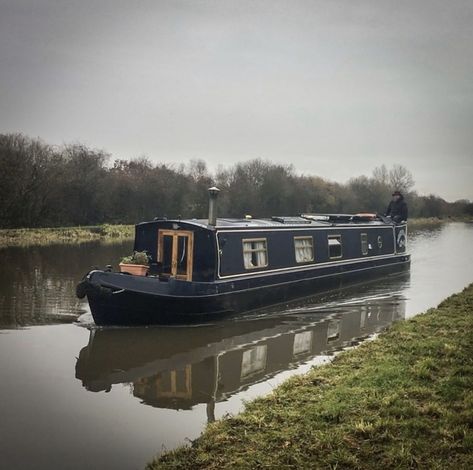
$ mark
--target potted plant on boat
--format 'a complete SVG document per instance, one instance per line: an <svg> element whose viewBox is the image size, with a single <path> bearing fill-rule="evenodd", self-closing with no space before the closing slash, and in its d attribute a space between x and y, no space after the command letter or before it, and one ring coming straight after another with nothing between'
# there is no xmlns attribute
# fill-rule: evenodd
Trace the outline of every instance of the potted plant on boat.
<svg viewBox="0 0 473 470"><path fill-rule="evenodd" d="M120 272L135 275L142 276L146 276L148 272L149 268L149 259L148 254L144 251L140 252L136 250L133 255L124 257L119 264L119 268Z"/></svg>

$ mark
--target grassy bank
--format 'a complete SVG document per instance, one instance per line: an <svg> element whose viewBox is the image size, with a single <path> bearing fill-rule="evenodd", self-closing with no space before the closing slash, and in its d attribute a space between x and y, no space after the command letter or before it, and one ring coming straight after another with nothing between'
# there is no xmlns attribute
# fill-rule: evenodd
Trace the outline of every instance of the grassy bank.
<svg viewBox="0 0 473 470"><path fill-rule="evenodd" d="M467 221L463 219L450 218L446 218L430 217L428 218L414 218L408 220L408 228L411 230L419 230L423 229L434 228L446 223L451 222L463 222Z"/></svg>
<svg viewBox="0 0 473 470"><path fill-rule="evenodd" d="M105 224L98 226L76 227L42 228L22 229L4 229L0 230L0 247L17 246L44 245L58 243L79 243L97 240L116 240L133 238L134 234L134 225L115 225Z"/></svg>
<svg viewBox="0 0 473 470"><path fill-rule="evenodd" d="M241 414L210 424L204 434L190 446L167 453L148 465L148 470L163 468L259 468L266 467L379 469L384 468L466 469L473 468L473 283L461 293L452 296L435 308L408 321L396 323L374 341L365 342L358 348L339 354L331 364L313 370L307 374L290 379L268 396L249 403Z"/></svg>
<svg viewBox="0 0 473 470"><path fill-rule="evenodd" d="M416 230L425 228L436 227L441 225L450 221L449 219L442 219L435 217L431 217L429 218L417 218L408 220L408 226L410 230Z"/></svg>

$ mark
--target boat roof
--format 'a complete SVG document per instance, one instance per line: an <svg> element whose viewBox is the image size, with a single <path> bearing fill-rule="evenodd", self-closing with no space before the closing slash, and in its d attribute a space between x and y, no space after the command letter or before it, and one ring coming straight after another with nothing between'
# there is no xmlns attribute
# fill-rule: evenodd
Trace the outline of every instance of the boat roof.
<svg viewBox="0 0 473 470"><path fill-rule="evenodd" d="M175 219L157 218L153 221L143 222L137 225L148 224L165 221L167 222L184 223L207 229L258 228L290 227L294 228L309 227L346 226L367 225L392 225L391 222L363 214L304 214L300 216L274 216L270 218L217 218L217 223L215 227L209 226L208 219Z"/></svg>

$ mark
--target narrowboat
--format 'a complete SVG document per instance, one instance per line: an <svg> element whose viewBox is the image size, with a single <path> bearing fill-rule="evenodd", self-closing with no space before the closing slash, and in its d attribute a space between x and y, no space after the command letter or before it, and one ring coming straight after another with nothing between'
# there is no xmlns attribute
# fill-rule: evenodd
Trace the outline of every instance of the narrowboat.
<svg viewBox="0 0 473 470"><path fill-rule="evenodd" d="M102 270L95 269L88 273L76 288L79 299L87 296L93 318L97 325L145 325L200 321L243 312L250 312L375 278L409 270L410 256L407 252L407 223L393 223L390 219L371 214L304 214L297 216L275 216L266 219L240 218L218 218L216 212L218 188L209 188L209 219L172 219L160 218L135 225L134 252L146 252L149 261L146 273L114 272L109 268Z"/></svg>

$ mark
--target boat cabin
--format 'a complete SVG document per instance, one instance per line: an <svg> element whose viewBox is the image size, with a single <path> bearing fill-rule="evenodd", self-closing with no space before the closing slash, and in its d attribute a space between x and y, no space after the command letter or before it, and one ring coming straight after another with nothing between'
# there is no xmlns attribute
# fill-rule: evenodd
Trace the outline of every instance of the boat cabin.
<svg viewBox="0 0 473 470"><path fill-rule="evenodd" d="M163 280L172 277L183 281L206 282L312 268L319 266L350 263L369 258L380 258L406 252L406 227L387 223L372 216L334 215L303 215L296 217L273 217L269 219L217 219L215 225L210 225L206 219L170 220L160 219L136 225L135 251L146 251L151 259L150 275L156 274Z"/></svg>

